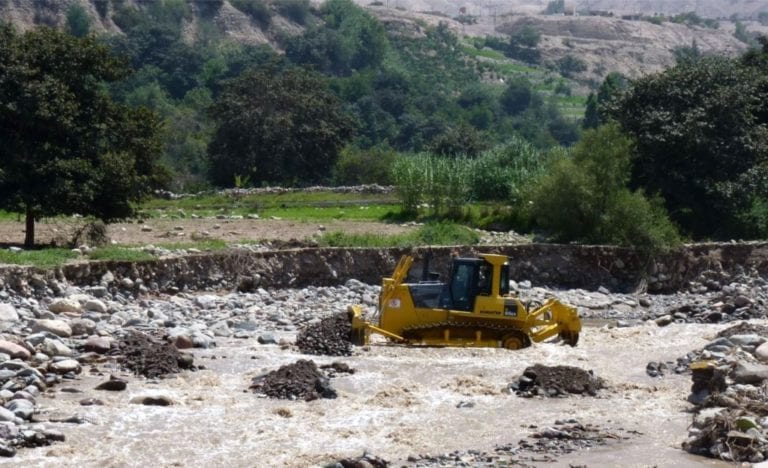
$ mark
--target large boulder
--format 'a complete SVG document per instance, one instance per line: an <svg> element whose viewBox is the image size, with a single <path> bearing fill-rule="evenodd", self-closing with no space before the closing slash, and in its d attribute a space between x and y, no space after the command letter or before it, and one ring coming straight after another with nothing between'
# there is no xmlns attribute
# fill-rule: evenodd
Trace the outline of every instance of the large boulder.
<svg viewBox="0 0 768 468"><path fill-rule="evenodd" d="M81 304L77 300L70 298L57 298L52 301L48 308L51 312L59 314L60 313L65 313L69 312L73 313L77 313L81 312L82 308Z"/></svg>
<svg viewBox="0 0 768 468"><path fill-rule="evenodd" d="M31 327L33 333L42 332L49 332L61 337L68 337L72 336L72 329L64 320L60 320L39 319L41 320L35 320Z"/></svg>

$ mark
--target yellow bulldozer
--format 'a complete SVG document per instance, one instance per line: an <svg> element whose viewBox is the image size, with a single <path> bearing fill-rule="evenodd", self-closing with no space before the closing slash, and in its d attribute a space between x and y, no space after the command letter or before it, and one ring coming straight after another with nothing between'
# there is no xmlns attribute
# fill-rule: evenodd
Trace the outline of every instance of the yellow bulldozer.
<svg viewBox="0 0 768 468"><path fill-rule="evenodd" d="M481 254L476 258L453 258L447 282L441 282L437 274L429 272L428 257L425 261L422 280L412 283L405 283L414 260L412 256L402 256L391 277L383 279L375 324L364 319L362 306L352 305L348 310L352 324L351 342L358 345L368 344L371 333L380 334L396 342L416 345L439 346L498 347L516 350L530 346L532 342L539 342L558 336L565 343L576 346L581 328L581 323L576 309L551 298L531 311L510 292L509 259L502 255Z"/></svg>

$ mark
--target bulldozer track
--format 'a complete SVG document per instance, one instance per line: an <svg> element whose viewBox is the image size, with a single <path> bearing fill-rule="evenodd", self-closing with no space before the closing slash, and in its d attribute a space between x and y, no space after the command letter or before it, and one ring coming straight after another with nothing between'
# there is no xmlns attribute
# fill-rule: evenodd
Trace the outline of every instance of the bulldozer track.
<svg viewBox="0 0 768 468"><path fill-rule="evenodd" d="M408 339L419 338L416 335L418 332L448 328L472 329L476 330L497 332L501 336L507 333L516 332L527 335L522 329L515 327L493 325L479 324L475 322L455 322L446 321L442 322L435 322L403 328L403 337Z"/></svg>

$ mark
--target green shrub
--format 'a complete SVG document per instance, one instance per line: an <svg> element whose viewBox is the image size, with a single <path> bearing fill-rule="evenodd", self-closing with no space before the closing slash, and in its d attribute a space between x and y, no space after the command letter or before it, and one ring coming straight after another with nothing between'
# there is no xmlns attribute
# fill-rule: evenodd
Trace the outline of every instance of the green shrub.
<svg viewBox="0 0 768 468"><path fill-rule="evenodd" d="M267 4L262 0L230 0L232 6L249 16L264 28L268 27L270 25L272 17L272 13Z"/></svg>
<svg viewBox="0 0 768 468"><path fill-rule="evenodd" d="M747 212L740 215L739 218L744 227L742 231L751 238L758 239L768 239L768 199L755 197L752 202L751 206Z"/></svg>
<svg viewBox="0 0 768 468"><path fill-rule="evenodd" d="M275 4L280 14L288 18L294 22L301 25L306 25L310 12L310 5L309 0L282 0Z"/></svg>
<svg viewBox="0 0 768 468"><path fill-rule="evenodd" d="M570 77L576 74L583 72L587 70L587 64L581 59L571 55L567 55L557 60L557 65L558 69L563 76Z"/></svg>
<svg viewBox="0 0 768 468"><path fill-rule="evenodd" d="M109 10L109 0L94 0L94 6L97 12L102 20L106 18Z"/></svg>
<svg viewBox="0 0 768 468"><path fill-rule="evenodd" d="M67 29L70 34L77 37L85 37L90 31L90 18L87 12L81 5L73 4L68 8L66 16L67 24Z"/></svg>
<svg viewBox="0 0 768 468"><path fill-rule="evenodd" d="M351 146L343 149L340 154L334 168L334 182L339 185L376 184L388 185L392 183L392 168L398 154L393 150L384 148L359 149Z"/></svg>
<svg viewBox="0 0 768 468"><path fill-rule="evenodd" d="M445 222L438 222L436 223L427 223L418 230L416 237L420 245L471 245L475 244L479 241L479 237L477 233L470 229L456 224Z"/></svg>
<svg viewBox="0 0 768 468"><path fill-rule="evenodd" d="M631 140L620 133L617 127L610 125L586 131L581 141L574 147L571 157L561 157L554 161L549 172L540 178L531 190L531 215L537 225L547 231L556 241L630 245L652 249L669 247L679 242L677 231L665 213L660 200L648 200L640 191L632 192L627 188L630 172Z"/></svg>
<svg viewBox="0 0 768 468"><path fill-rule="evenodd" d="M116 8L112 16L112 20L121 30L125 32L137 26L142 21L143 15L135 8L127 6Z"/></svg>

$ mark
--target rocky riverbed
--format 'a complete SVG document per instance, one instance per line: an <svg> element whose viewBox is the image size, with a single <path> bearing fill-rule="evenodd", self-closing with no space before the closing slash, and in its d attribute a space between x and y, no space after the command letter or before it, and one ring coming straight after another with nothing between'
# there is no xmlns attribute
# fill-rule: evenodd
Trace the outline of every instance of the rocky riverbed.
<svg viewBox="0 0 768 468"><path fill-rule="evenodd" d="M747 275L715 280L705 276L674 295L616 294L607 289L551 291L521 279L513 286L523 300L533 305L553 295L578 307L586 325L577 348L552 341L514 352L500 349L416 348L389 345L381 340L367 347L331 348L340 352L326 352L301 338L303 329L322 329L322 319L344 313L348 304L361 303L372 313L379 289L352 279L340 286L166 295L140 293L139 285L118 281L78 288L52 279L26 296L0 290L0 454L19 466L169 465L194 463L235 466L322 466L369 455L395 466L493 466L497 462L525 465L552 463L580 465L623 464L695 467L708 459L688 454L680 448L689 435L691 375L685 370L648 375L648 363L672 363L694 351L723 365L739 344L753 366L761 365L755 357L760 341L720 337L716 334L743 319L764 326L768 291L765 280ZM512 387L538 366L580 369L586 385L576 392L539 390L518 396ZM303 386L296 386L292 376L302 376ZM759 425L764 414L749 416ZM750 384L759 390L762 381Z"/></svg>

